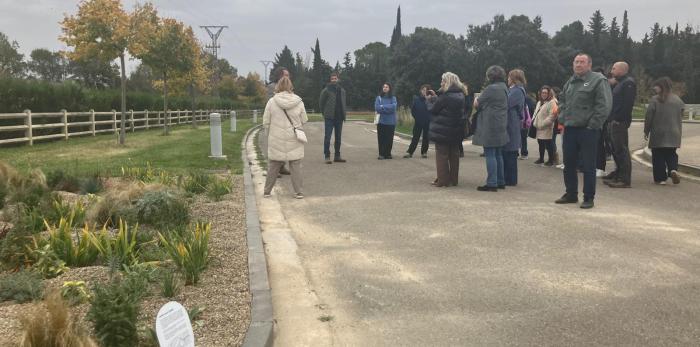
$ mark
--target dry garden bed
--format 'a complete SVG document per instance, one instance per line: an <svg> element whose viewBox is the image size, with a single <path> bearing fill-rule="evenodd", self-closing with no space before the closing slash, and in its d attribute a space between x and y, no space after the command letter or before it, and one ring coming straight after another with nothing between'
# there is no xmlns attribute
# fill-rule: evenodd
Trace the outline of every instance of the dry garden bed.
<svg viewBox="0 0 700 347"><path fill-rule="evenodd" d="M123 167L121 177L74 177L57 170L44 175L38 170L23 175L0 161L0 346L157 346L154 329L156 313L163 304L174 299L187 308L193 323L196 345L201 346L241 346L250 318L250 295L248 289L243 178L239 176L215 175L199 172L177 176L149 167Z"/></svg>

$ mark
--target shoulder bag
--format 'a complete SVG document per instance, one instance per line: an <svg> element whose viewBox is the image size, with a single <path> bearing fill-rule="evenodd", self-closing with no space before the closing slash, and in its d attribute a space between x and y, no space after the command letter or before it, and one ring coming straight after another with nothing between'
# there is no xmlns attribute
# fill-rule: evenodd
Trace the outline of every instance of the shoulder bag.
<svg viewBox="0 0 700 347"><path fill-rule="evenodd" d="M301 126L300 127L296 127L289 116L286 110L284 108L283 110L284 112L289 121L292 126L297 140L302 143L308 143L308 140L305 134L305 132Z"/></svg>

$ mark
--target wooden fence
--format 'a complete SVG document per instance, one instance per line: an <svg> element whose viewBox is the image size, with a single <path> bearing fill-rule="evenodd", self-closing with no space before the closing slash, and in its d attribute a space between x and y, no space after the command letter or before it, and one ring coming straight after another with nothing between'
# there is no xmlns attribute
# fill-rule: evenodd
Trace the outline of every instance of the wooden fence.
<svg viewBox="0 0 700 347"><path fill-rule="evenodd" d="M57 139L67 139L77 136L94 136L98 134L109 133L117 134L121 128L121 113L114 110L107 112L96 112L92 110L87 112L69 112L65 110L54 113L32 113L29 109L22 113L12 113L0 114L0 145L9 144L27 143L31 146L35 141ZM169 125L191 124L193 119L199 122L208 122L210 113L220 113L225 118L230 116L232 110L176 110L168 111L169 117L165 117L164 111L135 111L131 110L126 113L125 125L127 131L133 132L138 130L164 127L167 120ZM237 118L249 118L258 115L259 110L236 110Z"/></svg>

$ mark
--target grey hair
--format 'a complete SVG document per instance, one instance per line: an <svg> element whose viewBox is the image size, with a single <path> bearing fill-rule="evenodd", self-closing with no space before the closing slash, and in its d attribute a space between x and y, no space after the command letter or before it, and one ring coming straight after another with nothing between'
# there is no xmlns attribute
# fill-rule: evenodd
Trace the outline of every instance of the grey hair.
<svg viewBox="0 0 700 347"><path fill-rule="evenodd" d="M442 76L442 81L446 82L445 83L443 92L448 90L453 86L455 86L459 88L459 89L463 89L462 83L457 75L451 72L445 72Z"/></svg>
<svg viewBox="0 0 700 347"><path fill-rule="evenodd" d="M505 70L500 66L496 65L493 65L488 68L486 72L486 77L489 83L501 82L505 82L506 74Z"/></svg>

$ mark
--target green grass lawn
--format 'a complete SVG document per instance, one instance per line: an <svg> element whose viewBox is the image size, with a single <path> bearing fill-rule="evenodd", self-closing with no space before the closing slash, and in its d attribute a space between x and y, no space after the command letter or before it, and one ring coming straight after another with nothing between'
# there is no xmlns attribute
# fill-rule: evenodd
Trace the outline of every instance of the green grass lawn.
<svg viewBox="0 0 700 347"><path fill-rule="evenodd" d="M224 152L227 156L227 160L216 160L208 158L210 151L210 127L205 124L193 129L188 125L182 125L171 128L170 136L162 136L162 129L127 133L126 144L122 146L118 145L114 135L99 135L95 137L72 138L67 141L58 141L11 148L0 148L0 159L21 170L39 168L46 172L59 169L75 175L87 175L95 173L114 175L121 174L121 166L145 166L148 162L154 167L173 173L185 173L192 170L216 170L229 169L235 174L242 174L241 142L244 135L253 125L251 119L238 119L237 132L229 132L229 121L224 122L222 129Z"/></svg>

